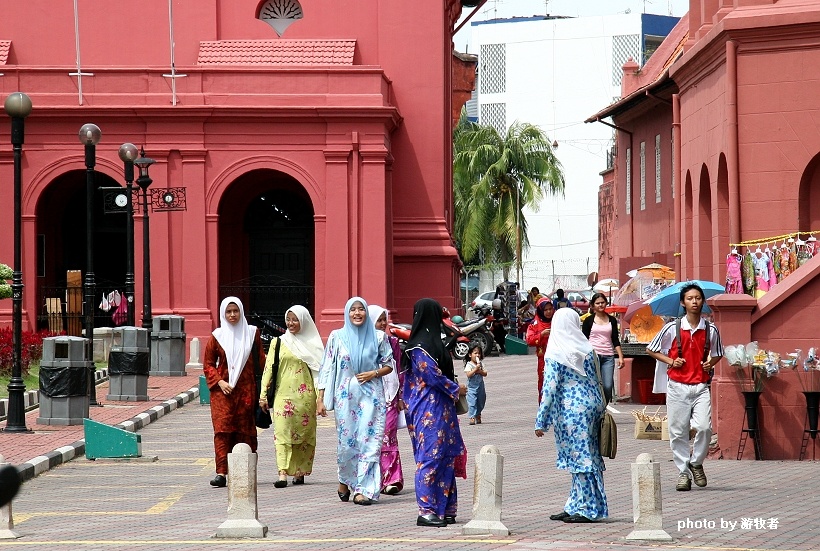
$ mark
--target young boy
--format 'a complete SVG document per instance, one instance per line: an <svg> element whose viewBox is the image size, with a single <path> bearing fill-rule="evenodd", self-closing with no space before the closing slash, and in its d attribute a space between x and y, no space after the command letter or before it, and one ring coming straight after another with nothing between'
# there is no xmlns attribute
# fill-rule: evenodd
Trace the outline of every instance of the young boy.
<svg viewBox="0 0 820 551"><path fill-rule="evenodd" d="M705 487L708 482L702 464L707 454L712 433L710 383L713 366L723 357L723 348L717 327L702 318L702 311L705 300L703 290L696 284L686 284L680 290L680 301L685 311L684 317L666 324L647 347L647 354L657 360L655 392L663 391L663 383L666 382L667 408L670 442L675 464L680 472L676 487L677 491L689 491L691 486L690 472L697 487ZM690 455L689 442L690 425L696 432L693 449ZM669 382L662 380L665 371Z"/></svg>

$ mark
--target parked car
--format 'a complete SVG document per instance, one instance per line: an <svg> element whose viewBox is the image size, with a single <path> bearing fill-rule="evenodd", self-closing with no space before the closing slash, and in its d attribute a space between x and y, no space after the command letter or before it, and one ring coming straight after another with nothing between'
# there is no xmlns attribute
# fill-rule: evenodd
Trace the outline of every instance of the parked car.
<svg viewBox="0 0 820 551"><path fill-rule="evenodd" d="M479 295L470 303L469 307L470 309L481 308L492 308L492 302L495 296L495 291L489 291ZM528 300L528 295L526 291L520 290L518 291L519 297L519 303L524 300Z"/></svg>
<svg viewBox="0 0 820 551"><path fill-rule="evenodd" d="M584 289L582 290L565 290L564 293L565 298L569 299L573 307L581 313L586 313L590 306L590 302L593 292L591 289ZM550 297L554 302L557 298L557 294L553 293Z"/></svg>

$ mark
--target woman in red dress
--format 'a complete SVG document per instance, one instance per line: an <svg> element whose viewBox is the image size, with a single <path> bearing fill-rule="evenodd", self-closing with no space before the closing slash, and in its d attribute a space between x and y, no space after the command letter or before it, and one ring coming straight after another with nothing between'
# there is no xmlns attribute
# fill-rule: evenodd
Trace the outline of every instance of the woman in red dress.
<svg viewBox="0 0 820 551"><path fill-rule="evenodd" d="M537 301L536 308L536 312L532 322L527 328L526 341L528 345L536 347L537 361L537 369L538 399L540 404L543 384L544 370L545 361L544 357L551 329L551 323L554 310L553 304L549 298L543 297Z"/></svg>
<svg viewBox="0 0 820 551"><path fill-rule="evenodd" d="M220 305L220 327L214 330L205 350L203 369L210 392L211 414L214 431L216 477L209 483L215 487L225 487L228 470L227 455L237 443L247 443L255 453L257 449L257 434L255 425L254 410L257 401L255 378L255 369L265 365L265 356L257 328L246 323L242 302L237 297L226 297Z"/></svg>

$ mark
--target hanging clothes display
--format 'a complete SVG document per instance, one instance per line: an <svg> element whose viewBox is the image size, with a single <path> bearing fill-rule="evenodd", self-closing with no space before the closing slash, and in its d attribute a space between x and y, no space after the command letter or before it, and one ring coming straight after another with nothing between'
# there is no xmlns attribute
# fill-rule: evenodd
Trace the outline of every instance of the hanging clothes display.
<svg viewBox="0 0 820 551"><path fill-rule="evenodd" d="M725 288L725 292L728 294L743 294L743 288L741 280L741 256L738 254L736 249L732 249L732 251L726 256L727 278Z"/></svg>
<svg viewBox="0 0 820 551"><path fill-rule="evenodd" d="M778 282L782 281L792 273L796 269L797 265L796 255L788 245L784 242L780 247L776 257L776 267Z"/></svg>
<svg viewBox="0 0 820 551"><path fill-rule="evenodd" d="M758 246L752 258L755 272L757 291L755 296L761 296L770 289L769 281L770 279L770 273L769 266L771 262L769 257L763 253L759 246Z"/></svg>
<svg viewBox="0 0 820 551"><path fill-rule="evenodd" d="M743 256L741 263L741 272L744 292L754 297L755 296L756 286L755 270L753 256L749 251Z"/></svg>
<svg viewBox="0 0 820 551"><path fill-rule="evenodd" d="M806 243L802 240L798 238L795 243L796 255L797 263L797 267L801 266L811 259L813 255Z"/></svg>

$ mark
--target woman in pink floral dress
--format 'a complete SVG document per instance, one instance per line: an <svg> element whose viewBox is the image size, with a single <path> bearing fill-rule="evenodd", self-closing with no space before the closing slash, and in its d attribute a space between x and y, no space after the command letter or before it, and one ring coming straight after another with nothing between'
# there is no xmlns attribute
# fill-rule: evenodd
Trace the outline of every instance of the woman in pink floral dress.
<svg viewBox="0 0 820 551"><path fill-rule="evenodd" d="M287 310L285 320L288 331L280 338L279 363L277 371L273 369L276 339L271 344L263 376L260 406L267 409L267 396L270 391L274 393L272 414L279 479L274 485L278 488L287 487L287 475L293 476L293 484L303 484L305 476L311 474L314 459L316 440L316 393L314 385L314 373L318 373L323 356L323 345L316 326L306 308L296 305Z"/></svg>

